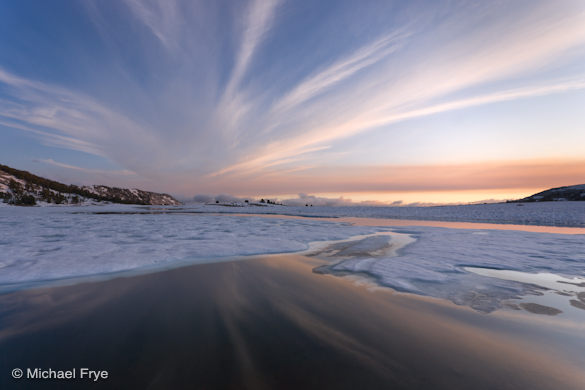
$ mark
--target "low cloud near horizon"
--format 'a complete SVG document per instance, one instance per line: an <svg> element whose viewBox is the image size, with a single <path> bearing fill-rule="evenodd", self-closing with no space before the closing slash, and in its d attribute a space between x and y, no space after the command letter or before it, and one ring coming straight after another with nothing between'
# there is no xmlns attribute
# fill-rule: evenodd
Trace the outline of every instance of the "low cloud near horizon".
<svg viewBox="0 0 585 390"><path fill-rule="evenodd" d="M443 205L447 203L433 202L405 202L401 200L385 202L373 200L359 201L353 201L352 199L341 196L336 198L330 197L326 197L300 193L295 198L261 197L248 198L235 196L227 194L212 195L206 194L201 194L195 195L191 200L196 203L212 204L217 202L222 203L243 203L247 200L250 202L258 202L262 199L269 200L288 206L321 206L330 207L353 206L397 207L421 207ZM491 203L501 202L501 199L487 199L485 200L470 202L452 202L447 204L457 205L462 204Z"/></svg>

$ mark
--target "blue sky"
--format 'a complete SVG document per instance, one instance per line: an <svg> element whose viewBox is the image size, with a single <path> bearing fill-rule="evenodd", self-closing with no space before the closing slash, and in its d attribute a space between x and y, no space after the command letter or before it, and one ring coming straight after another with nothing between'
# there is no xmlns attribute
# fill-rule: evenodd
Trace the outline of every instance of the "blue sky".
<svg viewBox="0 0 585 390"><path fill-rule="evenodd" d="M541 188L585 182L585 3L581 1L352 1L314 2L275 0L235 1L80 1L20 1L0 3L0 162L66 182L133 186L185 196L207 193L285 197L298 193L381 201L465 201L518 196Z"/></svg>

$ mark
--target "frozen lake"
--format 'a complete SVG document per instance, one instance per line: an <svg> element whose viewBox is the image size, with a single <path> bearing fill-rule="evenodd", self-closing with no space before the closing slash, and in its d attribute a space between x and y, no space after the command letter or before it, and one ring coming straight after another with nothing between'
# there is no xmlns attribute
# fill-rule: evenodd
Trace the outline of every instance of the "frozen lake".
<svg viewBox="0 0 585 390"><path fill-rule="evenodd" d="M312 254L327 258L329 265L320 267L319 272L343 275L351 274L367 276L379 284L404 292L441 298L487 312L509 306L508 302L530 295L538 296L554 290L525 280L496 277L472 270L479 269L511 271L532 274L550 273L563 278L585 278L585 228L581 227L585 202L552 203L481 205L431 208L325 207L234 207L198 205L168 208L118 205L71 207L0 207L0 292L32 287L148 272L191 264L214 262L254 255L293 252L311 253L316 243L329 251ZM401 213L411 219L414 215L441 218L449 223L389 220ZM486 224L456 224L458 211L460 221L504 223L508 225ZM579 302L579 291L569 291L566 300ZM585 313L580 304L567 305L570 309ZM509 225L538 221L539 225ZM246 215L258 212L266 215Z"/></svg>

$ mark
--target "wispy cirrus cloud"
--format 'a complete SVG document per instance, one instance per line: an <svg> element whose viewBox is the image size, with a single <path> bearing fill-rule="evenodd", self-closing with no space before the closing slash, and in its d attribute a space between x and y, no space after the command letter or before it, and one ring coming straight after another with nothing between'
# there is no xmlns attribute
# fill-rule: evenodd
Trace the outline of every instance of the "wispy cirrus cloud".
<svg viewBox="0 0 585 390"><path fill-rule="evenodd" d="M243 24L238 34L241 38L235 61L229 81L225 89L225 94L229 96L234 93L236 88L239 86L249 67L255 53L273 24L276 9L281 0L253 0L245 12L243 19Z"/></svg>
<svg viewBox="0 0 585 390"><path fill-rule="evenodd" d="M228 80L221 93L221 97L214 112L214 124L215 130L224 134L224 138L228 146L235 145L238 136L236 132L238 127L243 127L239 124L246 120L245 117L252 107L251 99L253 99L242 84L243 79L248 72L255 55L273 25L277 8L281 0L252 0L246 8L242 19L236 28L237 33L235 39L238 42L233 66L230 71Z"/></svg>
<svg viewBox="0 0 585 390"><path fill-rule="evenodd" d="M108 157L102 154L100 150L96 149L94 145L76 138L53 133L48 131L44 131L25 125L21 123L12 121L0 120L0 126L21 130L32 134L38 137L46 145L78 151L102 157Z"/></svg>
<svg viewBox="0 0 585 390"><path fill-rule="evenodd" d="M172 50L177 50L180 42L180 29L183 21L180 11L179 3L175 0L123 0L138 20L142 22L165 47Z"/></svg>
<svg viewBox="0 0 585 390"><path fill-rule="evenodd" d="M350 139L375 146L381 139L367 139L372 130L381 129L390 133L398 122L497 103L565 94L585 89L585 71L578 65L585 56L585 4L573 0L488 3L451 2L407 3L389 9L387 4L370 4L369 19L363 19L356 5L346 4L326 10L317 4L307 7L282 0L253 0L228 6L222 3L206 4L173 0L126 0L119 5L90 2L85 17L93 21L104 46L91 62L76 58L74 49L70 58L89 81L77 89L42 75L21 75L16 68L0 64L0 125L19 129L38 138L46 144L98 155L137 175L182 191L192 191L204 186L233 189L229 183L244 183L251 178L296 178L299 173L333 165L328 157L344 152L350 159L354 150L340 150L340 142ZM110 78L104 69L119 69L122 76ZM398 163L388 152L387 163ZM115 67L103 67L101 62L114 63ZM544 135L534 134L542 142L546 142ZM378 11L384 18L371 17ZM478 145L477 154L485 153Z"/></svg>
<svg viewBox="0 0 585 390"><path fill-rule="evenodd" d="M560 81L551 85L527 87L497 92L423 107L386 114L382 113L366 116L359 116L353 119L330 128L324 126L311 138L306 135L290 140L286 143L281 142L269 145L268 149L273 151L255 158L225 168L211 175L215 176L234 172L247 173L256 172L260 169L282 164L296 160L293 156L298 156L332 148L328 145L320 146L312 146L334 141L336 138L348 137L369 129L398 122L455 110L459 110L471 107L505 101L534 97L585 89L585 77L568 81Z"/></svg>
<svg viewBox="0 0 585 390"><path fill-rule="evenodd" d="M122 164L129 164L128 146L133 144L132 140L141 139L138 147L155 149L155 142L149 130L121 114L85 95L62 87L23 78L10 73L0 68L0 85L7 97L0 99L0 119L3 125L35 134L52 144L108 158Z"/></svg>
<svg viewBox="0 0 585 390"><path fill-rule="evenodd" d="M307 101L371 65L375 64L387 56L400 48L401 42L407 38L408 34L395 31L376 40L372 43L360 48L354 53L315 73L299 84L291 91L284 96L276 103L272 109L276 114L280 114L284 111L289 110Z"/></svg>
<svg viewBox="0 0 585 390"><path fill-rule="evenodd" d="M111 175L116 175L125 176L136 175L136 173L129 170L107 170L86 168L60 162L56 161L52 159L40 159L36 161L43 163L62 168L64 168L81 172L88 174Z"/></svg>
<svg viewBox="0 0 585 390"><path fill-rule="evenodd" d="M540 96L584 88L583 83L585 73L577 71L573 79L549 80L545 86L542 80L523 81L524 86L512 89L501 87L496 92L482 93L469 93L463 98L453 98L448 95L455 92L516 76L538 71L563 58L563 54L572 48L578 48L585 43L585 11L569 15L558 12L549 4L543 4L519 21L511 23L518 15L497 15L491 23L482 22L478 31L471 31L469 35L449 42L439 50L427 52L422 66L413 60L411 70L401 70L391 64L372 73L359 85L352 85L333 96L324 98L305 109L298 110L289 116L307 118L305 125L299 125L303 131L289 131L279 140L266 146L263 151L255 152L255 157L223 169L222 173L251 169L299 154L305 154L307 149L359 134L370 129L404 120L485 104ZM343 67L334 66L332 72L326 70L327 78L343 77ZM288 96L304 95L295 90L283 100L300 100ZM309 89L316 83L310 82L308 89L302 84L298 87L301 91ZM494 38L505 35L505 40ZM368 53L369 49L365 48L361 52ZM436 99L444 99L440 104Z"/></svg>

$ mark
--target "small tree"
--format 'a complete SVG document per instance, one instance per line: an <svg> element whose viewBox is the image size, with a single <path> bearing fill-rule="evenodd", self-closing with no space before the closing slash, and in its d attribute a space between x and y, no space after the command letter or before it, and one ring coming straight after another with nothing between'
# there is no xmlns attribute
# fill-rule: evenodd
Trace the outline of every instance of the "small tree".
<svg viewBox="0 0 585 390"><path fill-rule="evenodd" d="M8 185L11 191L15 194L21 194L23 191L22 185L18 182L13 179L10 179L9 184L10 185Z"/></svg>
<svg viewBox="0 0 585 390"><path fill-rule="evenodd" d="M52 197L52 193L48 188L44 187L40 195L42 200L47 202L50 203L51 203Z"/></svg>
<svg viewBox="0 0 585 390"><path fill-rule="evenodd" d="M18 203L15 204L17 204L25 206L31 206L36 205L36 201L33 195L26 194L24 195L23 195L18 199Z"/></svg>
<svg viewBox="0 0 585 390"><path fill-rule="evenodd" d="M10 193L0 192L0 199L2 199L4 203L7 203L11 198L12 197Z"/></svg>

